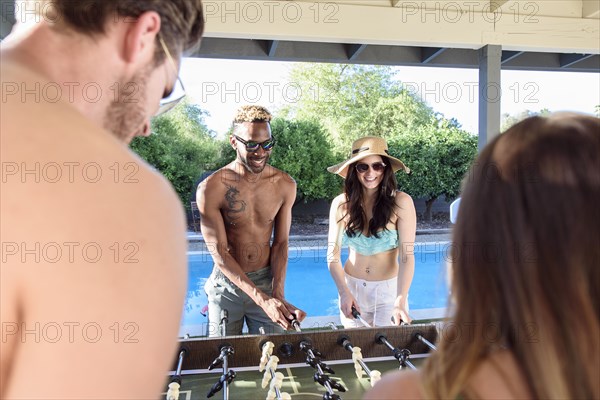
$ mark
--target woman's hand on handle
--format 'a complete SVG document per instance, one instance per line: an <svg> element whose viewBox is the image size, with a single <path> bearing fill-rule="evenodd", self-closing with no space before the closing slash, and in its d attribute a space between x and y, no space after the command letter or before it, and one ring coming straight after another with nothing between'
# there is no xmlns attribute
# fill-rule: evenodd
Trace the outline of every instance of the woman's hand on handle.
<svg viewBox="0 0 600 400"><path fill-rule="evenodd" d="M412 321L412 319L408 313L406 305L405 304L401 306L394 306L393 310L392 311L392 321L394 325L400 325L403 323L410 324Z"/></svg>
<svg viewBox="0 0 600 400"><path fill-rule="evenodd" d="M354 317L352 314L352 307L355 307L360 314L360 308L357 303L355 299L349 292L340 295L340 308L343 313L347 318L354 319Z"/></svg>

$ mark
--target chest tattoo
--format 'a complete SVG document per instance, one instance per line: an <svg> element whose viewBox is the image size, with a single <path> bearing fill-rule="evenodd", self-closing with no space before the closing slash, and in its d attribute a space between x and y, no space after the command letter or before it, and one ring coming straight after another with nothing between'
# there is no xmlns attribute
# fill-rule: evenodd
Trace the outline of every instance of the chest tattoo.
<svg viewBox="0 0 600 400"><path fill-rule="evenodd" d="M246 202L238 199L239 194L239 190L232 186L227 186L227 191L225 195L225 198L227 202L228 208L226 212L227 216L231 220L230 224L235 225L234 220L240 218L239 212L240 213L246 210Z"/></svg>

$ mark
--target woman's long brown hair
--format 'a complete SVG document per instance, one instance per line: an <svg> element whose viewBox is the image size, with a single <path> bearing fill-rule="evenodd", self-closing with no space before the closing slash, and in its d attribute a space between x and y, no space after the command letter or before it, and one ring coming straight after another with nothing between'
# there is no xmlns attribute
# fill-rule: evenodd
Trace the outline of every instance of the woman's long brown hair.
<svg viewBox="0 0 600 400"><path fill-rule="evenodd" d="M600 118L570 114L547 117L531 117L517 124L491 142L482 152L466 177L458 220L454 230L452 254L452 296L456 303L451 330L444 329L437 350L428 361L422 374L427 398L446 399L469 393L469 378L490 352L497 348L508 349L519 365L521 374L533 398L589 399L600 398L600 294Z"/></svg>
<svg viewBox="0 0 600 400"><path fill-rule="evenodd" d="M363 209L363 201L362 196L363 188L358 178L355 167L358 162L351 164L348 168L348 172L345 181L345 186L346 202L348 221L346 228L346 234L351 237L363 232L366 224L370 236L379 237L378 232L385 229L388 222L391 218L394 211L395 200L394 199L397 188L397 181L389 160L384 156L382 156L383 163L386 164L383 176L373 208L373 216L370 221L366 221L366 215Z"/></svg>

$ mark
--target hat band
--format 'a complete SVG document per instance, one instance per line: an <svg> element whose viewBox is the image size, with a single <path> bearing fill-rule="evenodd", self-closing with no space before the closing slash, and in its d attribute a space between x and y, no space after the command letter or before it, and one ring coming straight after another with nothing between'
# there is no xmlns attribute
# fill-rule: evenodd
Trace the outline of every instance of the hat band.
<svg viewBox="0 0 600 400"><path fill-rule="evenodd" d="M362 147L357 149L356 149L352 151L352 154L354 154L364 151L371 149L368 147Z"/></svg>
<svg viewBox="0 0 600 400"><path fill-rule="evenodd" d="M353 155L360 152L365 151L370 149L370 147L362 147L357 149L356 149L352 151L352 153ZM384 149L383 151L387 154L389 155L389 153L388 149Z"/></svg>

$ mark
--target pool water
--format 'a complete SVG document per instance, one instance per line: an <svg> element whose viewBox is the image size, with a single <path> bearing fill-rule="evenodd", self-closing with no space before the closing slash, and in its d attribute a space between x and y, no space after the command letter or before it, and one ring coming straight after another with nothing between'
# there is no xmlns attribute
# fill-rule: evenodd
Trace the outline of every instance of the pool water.
<svg viewBox="0 0 600 400"><path fill-rule="evenodd" d="M305 311L308 316L331 316L338 315L338 302L336 286L327 268L325 247L314 248L290 248L285 288L286 300ZM441 308L445 308L447 304L446 261L449 250L449 244L437 243L415 246L415 272L409 295L409 306L411 310ZM213 268L212 259L208 253L188 253L189 270L188 283L188 291L185 303L182 326L197 326L207 323L207 317L203 315L207 302L204 285ZM347 258L348 252L346 248L342 252L342 263Z"/></svg>

